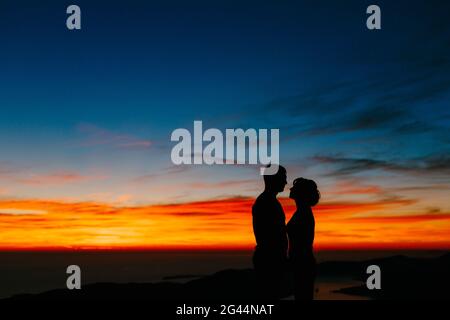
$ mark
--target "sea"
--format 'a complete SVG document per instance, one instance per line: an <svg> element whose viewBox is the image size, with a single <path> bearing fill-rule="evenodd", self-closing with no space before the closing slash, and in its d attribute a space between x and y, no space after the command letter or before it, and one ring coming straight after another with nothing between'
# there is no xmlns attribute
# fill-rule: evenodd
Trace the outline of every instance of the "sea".
<svg viewBox="0 0 450 320"><path fill-rule="evenodd" d="M103 251L60 251L0 252L0 299L23 293L38 293L59 288L65 288L67 276L66 270L69 265L78 265L81 269L82 285L101 282L126 283L142 283L166 281L183 282L226 269L246 269L252 267L252 251L175 251L115 251L105 250ZM328 261L361 261L374 258L386 257L400 254L415 257L435 257L444 253L439 251L405 251L360 250L356 251L316 251L316 258L318 263ZM366 298L336 293L336 290L361 284L353 279L345 278L323 278L319 276L316 282L316 299L331 300L353 300Z"/></svg>

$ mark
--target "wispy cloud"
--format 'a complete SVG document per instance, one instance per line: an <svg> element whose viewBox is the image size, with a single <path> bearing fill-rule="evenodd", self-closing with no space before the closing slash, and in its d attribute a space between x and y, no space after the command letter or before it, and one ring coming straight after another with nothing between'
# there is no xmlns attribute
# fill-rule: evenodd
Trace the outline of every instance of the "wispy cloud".
<svg viewBox="0 0 450 320"><path fill-rule="evenodd" d="M312 159L320 163L333 165L333 169L329 173L329 175L340 176L350 175L373 170L382 170L390 172L401 173L411 175L433 175L444 178L450 176L450 158L447 156L427 156L410 160L401 160L397 162L392 161L380 160L365 158L351 158L335 156L317 156Z"/></svg>
<svg viewBox="0 0 450 320"><path fill-rule="evenodd" d="M377 185L371 184L363 184L360 179L346 179L342 181L338 181L334 186L327 191L327 194L332 195L386 195L386 190L381 187Z"/></svg>
<svg viewBox="0 0 450 320"><path fill-rule="evenodd" d="M236 117L242 122L251 122L257 119L276 125L282 130L281 138L285 141L307 136L330 136L337 133L363 133L369 131L374 135L398 134L407 135L422 135L428 133L434 134L439 139L448 141L450 130L449 122L441 121L448 113L448 108L444 107L450 91L450 47L447 42L448 32L438 31L441 40L423 39L429 46L416 46L415 50L407 49L393 53L379 62L373 70L363 75L353 77L349 80L339 80L340 78L323 79L320 84L305 88L291 95L275 97L269 101L245 108L246 112L237 113L232 120L236 121ZM442 105L431 109L431 105L440 103Z"/></svg>
<svg viewBox="0 0 450 320"><path fill-rule="evenodd" d="M130 134L119 133L115 132L96 126L92 124L82 123L77 126L77 131L86 136L85 137L82 143L83 146L108 146L116 148L144 149L148 148L152 146L152 141L148 139L142 139Z"/></svg>
<svg viewBox="0 0 450 320"><path fill-rule="evenodd" d="M182 165L172 165L167 167L166 167L151 173L144 174L140 176L133 178L132 181L134 183L143 183L152 181L156 179L169 177L183 173L189 171L191 167L190 166Z"/></svg>
<svg viewBox="0 0 450 320"><path fill-rule="evenodd" d="M0 181L2 180L10 184L37 186L50 186L72 184L105 179L105 175L97 173L82 174L78 172L70 170L59 170L47 172L38 172L37 169L30 167L9 167L3 171L0 175Z"/></svg>
<svg viewBox="0 0 450 320"><path fill-rule="evenodd" d="M65 171L67 172L58 172L47 174L29 174L24 177L18 178L16 180L18 183L30 185L52 185L67 184L81 182L91 180L97 177L85 176L81 175L75 172Z"/></svg>
<svg viewBox="0 0 450 320"><path fill-rule="evenodd" d="M230 188L236 187L241 188L245 186L253 186L257 185L257 183L255 179L246 179L242 180L228 180L216 182L195 182L189 183L189 187L193 188L204 189L213 188L217 189Z"/></svg>
<svg viewBox="0 0 450 320"><path fill-rule="evenodd" d="M1 209L0 210L0 215L39 215L47 213L45 212L47 211L39 210L35 210L19 209L15 209L3 208Z"/></svg>

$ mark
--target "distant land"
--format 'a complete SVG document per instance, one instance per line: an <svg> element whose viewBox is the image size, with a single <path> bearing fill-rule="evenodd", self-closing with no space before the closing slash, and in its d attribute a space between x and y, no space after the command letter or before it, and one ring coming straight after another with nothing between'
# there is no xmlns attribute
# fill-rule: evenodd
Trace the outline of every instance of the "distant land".
<svg viewBox="0 0 450 320"><path fill-rule="evenodd" d="M384 258L361 261L341 262L324 262L319 264L318 271L320 277L339 278L350 277L361 282L361 285L337 290L337 292L349 295L368 297L372 299L450 299L450 252L435 258L413 258L400 255ZM156 300L165 301L169 300L198 301L253 300L258 300L255 275L252 269L228 269L206 276L201 276L183 283L167 281L151 283L98 283L86 285L80 290L57 289L37 294L20 294L4 300L134 300ZM367 265L378 265L381 269L381 290L368 290L365 285ZM287 281L283 291L283 298L292 297L292 291ZM170 277L165 279L189 278L196 277L195 275L180 275Z"/></svg>

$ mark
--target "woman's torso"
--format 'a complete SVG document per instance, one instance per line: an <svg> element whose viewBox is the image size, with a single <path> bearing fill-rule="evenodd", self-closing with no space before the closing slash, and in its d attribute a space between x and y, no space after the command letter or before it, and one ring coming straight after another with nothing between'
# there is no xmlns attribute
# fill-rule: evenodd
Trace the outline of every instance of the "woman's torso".
<svg viewBox="0 0 450 320"><path fill-rule="evenodd" d="M315 221L311 208L306 208L308 209L297 210L287 225L287 231L289 239L289 258L294 262L304 261L307 262L315 262L314 258L313 249L315 226Z"/></svg>

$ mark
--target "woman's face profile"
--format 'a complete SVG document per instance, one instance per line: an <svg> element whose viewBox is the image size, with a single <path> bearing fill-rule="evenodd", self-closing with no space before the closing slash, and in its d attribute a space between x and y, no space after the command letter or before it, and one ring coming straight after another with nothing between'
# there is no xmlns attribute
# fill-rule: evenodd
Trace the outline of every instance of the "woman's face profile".
<svg viewBox="0 0 450 320"><path fill-rule="evenodd" d="M299 197L298 191L299 191L297 187L296 186L292 186L290 189L290 191L289 198L294 199L298 199Z"/></svg>

